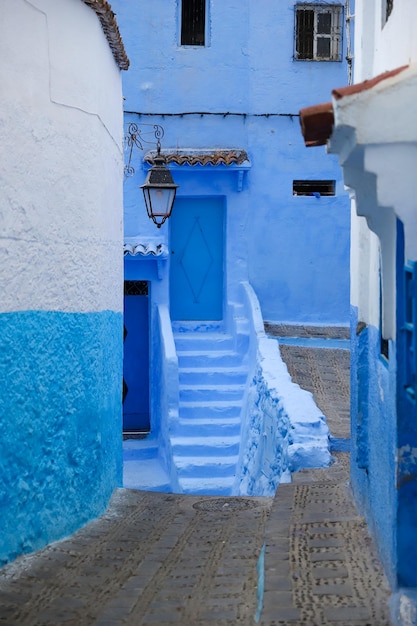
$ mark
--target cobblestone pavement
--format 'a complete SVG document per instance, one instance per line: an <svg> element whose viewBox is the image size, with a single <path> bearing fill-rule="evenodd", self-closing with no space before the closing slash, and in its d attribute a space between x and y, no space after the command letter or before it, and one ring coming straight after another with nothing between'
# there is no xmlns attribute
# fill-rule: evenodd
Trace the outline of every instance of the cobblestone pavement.
<svg viewBox="0 0 417 626"><path fill-rule="evenodd" d="M227 498L187 496L120 489L116 491L106 514L70 537L32 555L23 556L0 570L0 625L15 626L140 626L180 624L184 626L281 625L308 626L390 626L388 604L389 590L365 523L356 510L349 488L349 453L334 452L335 463L326 469L301 471L293 475L293 483L280 485L274 498ZM330 398L326 384L339 388L340 406L346 410L346 389L339 379L323 381L325 370L317 365L320 354L312 359L299 358L294 351L287 360L297 362L296 375L312 380L315 396L322 387ZM332 435L343 436L336 418L328 421ZM341 422L346 425L346 413L342 413Z"/></svg>
<svg viewBox="0 0 417 626"><path fill-rule="evenodd" d="M285 625L302 626L387 626L391 624L388 606L389 588L365 522L359 515L353 502L348 483L349 453L336 452L334 464L329 469L304 471L293 475L293 483L279 486L267 525L265 563L265 589L260 625L265 626Z"/></svg>
<svg viewBox="0 0 417 626"><path fill-rule="evenodd" d="M168 624L196 626L203 624L252 624L257 610L257 564L265 536L265 523L272 504L273 498L226 498L185 496L128 490L117 490L107 513L66 540L55 543L35 554L23 557L0 570L0 624L27 626L76 626L93 625L98 626Z"/></svg>

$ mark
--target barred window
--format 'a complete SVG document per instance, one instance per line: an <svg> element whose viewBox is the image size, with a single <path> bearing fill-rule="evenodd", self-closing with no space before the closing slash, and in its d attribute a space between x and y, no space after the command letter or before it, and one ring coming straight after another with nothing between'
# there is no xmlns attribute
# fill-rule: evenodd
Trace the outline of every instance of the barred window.
<svg viewBox="0 0 417 626"><path fill-rule="evenodd" d="M206 0L182 0L181 5L181 45L204 46L205 42L206 5Z"/></svg>
<svg viewBox="0 0 417 626"><path fill-rule="evenodd" d="M342 52L342 5L337 5L304 3L295 5L295 60L340 61Z"/></svg>

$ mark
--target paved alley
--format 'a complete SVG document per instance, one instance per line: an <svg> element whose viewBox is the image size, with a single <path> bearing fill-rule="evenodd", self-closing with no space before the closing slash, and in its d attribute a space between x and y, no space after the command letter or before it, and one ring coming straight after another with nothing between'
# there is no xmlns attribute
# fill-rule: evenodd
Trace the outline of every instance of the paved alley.
<svg viewBox="0 0 417 626"><path fill-rule="evenodd" d="M390 626L388 606L389 590L365 523L354 506L348 483L349 452L335 450L335 462L330 468L300 472L293 476L293 483L279 486L275 498L199 497L119 489L116 493L106 514L70 537L32 555L22 557L0 570L0 624L26 626L111 626L122 625L139 626L180 624L184 626L245 624L311 626ZM314 348L319 354L308 353L284 346L282 353L294 378L303 376L306 389L310 383L318 404L326 402L335 415L327 421L335 441L348 439L348 386L346 395L346 351ZM327 379L322 367L328 359L337 361L334 383Z"/></svg>

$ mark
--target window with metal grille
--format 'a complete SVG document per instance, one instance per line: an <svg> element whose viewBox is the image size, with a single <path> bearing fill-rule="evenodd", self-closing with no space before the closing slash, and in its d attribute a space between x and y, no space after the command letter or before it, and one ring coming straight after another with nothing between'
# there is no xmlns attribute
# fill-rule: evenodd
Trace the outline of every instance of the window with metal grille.
<svg viewBox="0 0 417 626"><path fill-rule="evenodd" d="M302 196L314 196L318 197L323 196L335 196L335 180L293 180L293 195Z"/></svg>
<svg viewBox="0 0 417 626"><path fill-rule="evenodd" d="M341 61L342 47L342 5L337 5L304 3L295 5L295 60L330 61Z"/></svg>
<svg viewBox="0 0 417 626"><path fill-rule="evenodd" d="M204 46L205 44L205 33L206 11L206 0L182 0L181 5L181 45Z"/></svg>
<svg viewBox="0 0 417 626"><path fill-rule="evenodd" d="M124 283L124 295L137 296L148 296L148 282L139 280L125 280Z"/></svg>

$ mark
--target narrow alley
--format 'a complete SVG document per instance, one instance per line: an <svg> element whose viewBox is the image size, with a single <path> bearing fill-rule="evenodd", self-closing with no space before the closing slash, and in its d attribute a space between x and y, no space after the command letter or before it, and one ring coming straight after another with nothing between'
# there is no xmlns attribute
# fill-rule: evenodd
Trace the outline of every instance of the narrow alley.
<svg viewBox="0 0 417 626"><path fill-rule="evenodd" d="M281 350L294 381L312 391L320 408L327 413L335 462L330 468L304 471L293 476L292 484L281 484L275 498L221 497L199 497L118 489L105 515L66 539L52 544L35 554L23 556L0 570L0 624L26 626L99 626L169 624L177 623L183 626L243 624L313 626L389 626L389 589L364 520L358 514L349 491L349 426L349 354L347 350L331 348L333 342L348 340L333 329L319 338L309 329L299 327L300 341L286 341L285 335L294 334L294 329L267 328L268 334L282 337Z"/></svg>

